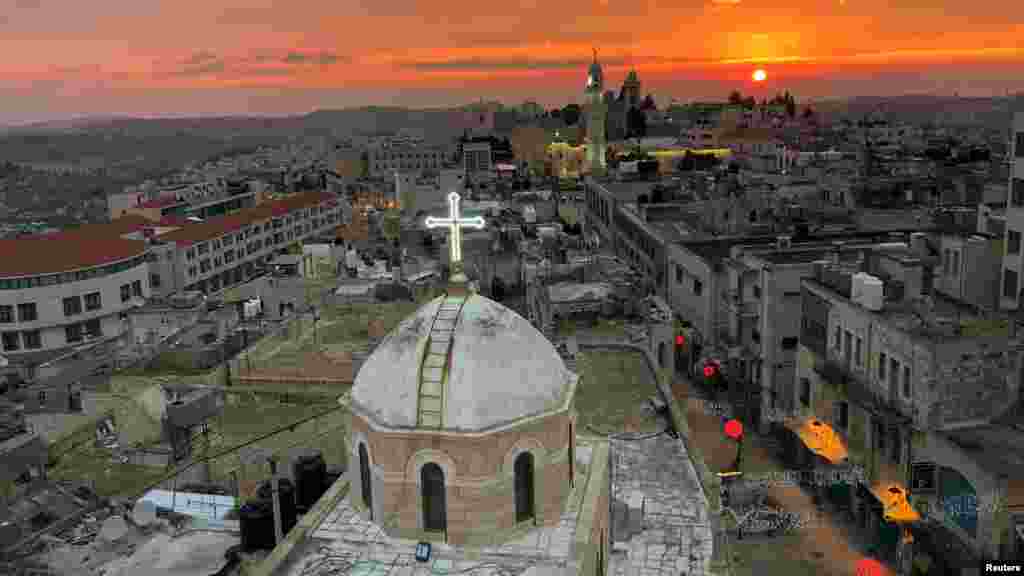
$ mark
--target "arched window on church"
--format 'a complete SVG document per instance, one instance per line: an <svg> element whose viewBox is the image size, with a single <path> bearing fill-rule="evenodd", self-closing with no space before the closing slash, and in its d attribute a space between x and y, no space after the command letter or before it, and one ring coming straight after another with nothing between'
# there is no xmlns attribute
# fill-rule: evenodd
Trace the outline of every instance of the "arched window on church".
<svg viewBox="0 0 1024 576"><path fill-rule="evenodd" d="M370 512L370 519L373 520L372 487L369 460L365 444L360 443L359 448L359 461L361 480L361 490L363 503Z"/></svg>
<svg viewBox="0 0 1024 576"><path fill-rule="evenodd" d="M535 518L534 501L534 468L533 455L528 452L522 452L517 456L514 464L515 508L517 523Z"/></svg>
<svg viewBox="0 0 1024 576"><path fill-rule="evenodd" d="M575 450L575 443L574 426L571 420L569 426L569 452L568 456L569 464L569 474L570 488L574 485Z"/></svg>
<svg viewBox="0 0 1024 576"><path fill-rule="evenodd" d="M421 483L424 530L435 532L442 532L446 530L446 495L444 473L439 465L431 462L424 465L421 470Z"/></svg>

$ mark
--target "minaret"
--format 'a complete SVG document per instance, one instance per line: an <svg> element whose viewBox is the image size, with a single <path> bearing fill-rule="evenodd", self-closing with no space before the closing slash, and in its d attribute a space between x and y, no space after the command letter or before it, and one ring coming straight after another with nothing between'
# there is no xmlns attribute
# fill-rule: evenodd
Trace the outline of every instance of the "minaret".
<svg viewBox="0 0 1024 576"><path fill-rule="evenodd" d="M584 94L585 108L587 116L587 141L586 158L592 175L601 176L605 173L606 151L607 145L605 132L606 124L607 106L603 99L604 86L602 69L597 60L597 50L594 48L594 59L589 71Z"/></svg>

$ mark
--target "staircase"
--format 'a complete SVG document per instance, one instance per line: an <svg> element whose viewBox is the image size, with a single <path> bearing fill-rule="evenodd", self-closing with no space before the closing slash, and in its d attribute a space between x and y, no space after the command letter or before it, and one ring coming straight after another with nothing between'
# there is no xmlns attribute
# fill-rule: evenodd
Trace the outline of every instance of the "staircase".
<svg viewBox="0 0 1024 576"><path fill-rule="evenodd" d="M466 297L446 297L440 305L432 323L428 337L426 350L420 369L420 381L418 399L418 426L428 428L439 428L443 427L444 391L444 385L449 365L453 334Z"/></svg>

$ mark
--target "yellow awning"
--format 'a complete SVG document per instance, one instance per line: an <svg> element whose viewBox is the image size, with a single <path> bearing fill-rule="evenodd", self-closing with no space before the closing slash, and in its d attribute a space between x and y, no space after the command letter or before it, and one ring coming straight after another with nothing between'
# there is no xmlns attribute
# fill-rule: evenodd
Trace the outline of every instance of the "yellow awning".
<svg viewBox="0 0 1024 576"><path fill-rule="evenodd" d="M840 463L846 460L848 456L848 451L841 437L826 423L816 418L808 418L802 420L788 421L788 425L797 435L809 450L834 464Z"/></svg>
<svg viewBox="0 0 1024 576"><path fill-rule="evenodd" d="M912 506L907 497L909 493L905 488L895 483L877 484L871 490L872 494L882 503L885 521L896 523L907 523L919 521L921 516Z"/></svg>

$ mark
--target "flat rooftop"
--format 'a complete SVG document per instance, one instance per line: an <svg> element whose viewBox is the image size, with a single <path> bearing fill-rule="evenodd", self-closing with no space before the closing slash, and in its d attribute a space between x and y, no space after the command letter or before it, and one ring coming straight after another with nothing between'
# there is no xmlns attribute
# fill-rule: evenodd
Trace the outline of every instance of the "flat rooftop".
<svg viewBox="0 0 1024 576"><path fill-rule="evenodd" d="M710 263L717 263L731 256L732 247L745 245L769 247L777 242L779 237L785 234L773 235L743 235L688 241L680 241L677 245L695 254ZM905 241L908 235L915 232L928 232L930 229L914 228L880 231L847 231L814 233L804 238L791 238L792 250L797 251L801 245L812 245L838 241L885 242Z"/></svg>
<svg viewBox="0 0 1024 576"><path fill-rule="evenodd" d="M393 576L436 576L440 574L464 574L470 576L507 576L511 573L519 574L532 569L534 574L555 574L576 573L576 561L573 548L587 487L594 479L584 476L589 468L595 441L579 437L576 450L577 472L583 477L574 486L557 525L534 528L528 532L503 543L480 547L459 546L433 542L430 562L418 562L415 558L417 540L394 538L385 534L378 525L361 517L351 503L350 495L345 496L314 531L311 537L294 552L294 558L279 574L283 576L303 576L310 574ZM316 572L318 565L324 572Z"/></svg>
<svg viewBox="0 0 1024 576"><path fill-rule="evenodd" d="M620 202L635 203L641 194L650 194L653 187L658 182L648 181L618 181L610 179L603 179L595 181L597 185L606 190Z"/></svg>

